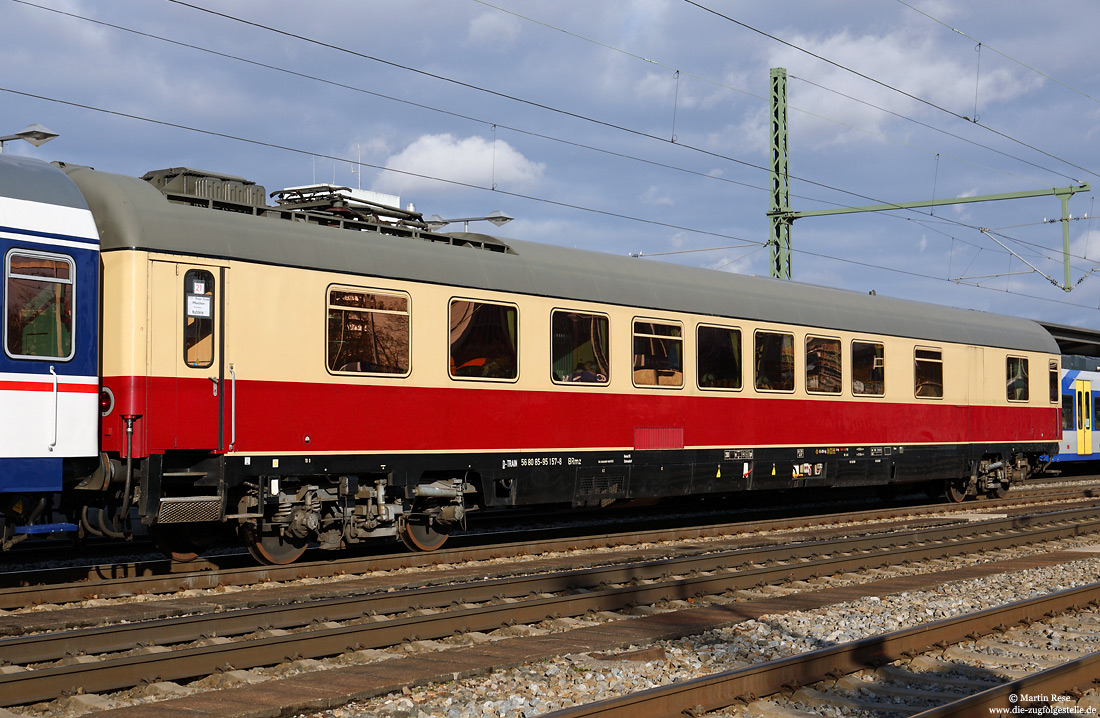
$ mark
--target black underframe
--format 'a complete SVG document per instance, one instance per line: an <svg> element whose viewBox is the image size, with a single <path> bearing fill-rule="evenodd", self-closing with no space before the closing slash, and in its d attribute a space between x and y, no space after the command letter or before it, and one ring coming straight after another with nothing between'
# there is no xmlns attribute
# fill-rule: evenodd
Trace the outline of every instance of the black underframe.
<svg viewBox="0 0 1100 718"><path fill-rule="evenodd" d="M983 457L1052 454L1057 445L1046 442L1021 443L762 448L509 452L450 454L351 455L209 456L195 464L196 456L153 455L143 476L143 512L155 512L160 496L223 492L260 478L298 479L313 483L338 480L340 476L386 478L398 495L412 496L411 487L438 479L464 479L479 491L470 501L486 508L547 504L598 505L617 500L666 498L760 490L913 484L969 477ZM183 468L200 469L207 475L196 481L174 481L170 474Z"/></svg>

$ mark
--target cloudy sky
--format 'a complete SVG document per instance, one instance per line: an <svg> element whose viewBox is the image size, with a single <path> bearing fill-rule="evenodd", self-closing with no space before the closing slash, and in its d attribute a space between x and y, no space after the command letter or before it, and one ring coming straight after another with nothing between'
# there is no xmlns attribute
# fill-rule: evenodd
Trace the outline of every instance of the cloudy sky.
<svg viewBox="0 0 1100 718"><path fill-rule="evenodd" d="M397 195L427 215L478 216L500 209L518 219L497 232L507 236L757 275L769 274L770 67L788 70L791 208L812 210L1096 185L1070 199L1071 293L1062 290L1062 230L1060 201L1054 196L900 211L803 218L792 225L795 280L1100 328L1100 248L1100 219L1090 220L1100 183L1100 91L1092 57L1100 11L1094 0L1043 3L996 0L780 0L773 2L714 0L313 0L309 2L193 0L0 0L0 136L38 122L62 135L47 145L7 142L3 151L139 175L156 168L187 166L247 177L268 189L328 181Z"/></svg>

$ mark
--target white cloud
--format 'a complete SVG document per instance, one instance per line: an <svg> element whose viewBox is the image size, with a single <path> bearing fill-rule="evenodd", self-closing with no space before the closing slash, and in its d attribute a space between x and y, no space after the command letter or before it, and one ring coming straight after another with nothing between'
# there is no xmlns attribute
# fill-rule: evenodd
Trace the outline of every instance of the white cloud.
<svg viewBox="0 0 1100 718"><path fill-rule="evenodd" d="M1086 113L1085 113L1083 117L1086 121L1085 125L1089 128L1084 133L1085 138L1089 139L1093 138L1095 134L1100 131L1100 110L1095 109Z"/></svg>
<svg viewBox="0 0 1100 718"><path fill-rule="evenodd" d="M771 115L768 107L759 107L745 114L739 124L727 124L718 131L708 133L706 146L713 151L745 154L750 153L756 155L769 152L771 144Z"/></svg>
<svg viewBox="0 0 1100 718"><path fill-rule="evenodd" d="M767 261L767 255L763 255L764 261L762 266L759 257L760 253L741 249L723 253L703 264L703 267L737 274L754 275L762 275L768 272Z"/></svg>
<svg viewBox="0 0 1100 718"><path fill-rule="evenodd" d="M517 17L501 12L486 12L476 16L470 21L467 34L467 42L471 44L477 44L487 49L502 51L512 47L522 32L522 26L520 21Z"/></svg>
<svg viewBox="0 0 1100 718"><path fill-rule="evenodd" d="M447 184L438 182L434 178L483 187L502 186L512 189L531 186L541 178L546 164L531 161L503 140L492 141L476 136L458 138L448 133L423 135L399 152L386 159L385 167L395 172L383 172L375 182L376 190L405 195L417 191L439 192L446 189Z"/></svg>
<svg viewBox="0 0 1100 718"><path fill-rule="evenodd" d="M1005 67L990 67L988 62L978 73L978 54L973 52L948 51L931 36L904 27L886 34L853 34L846 30L826 36L795 34L786 38L789 42L833 61L836 65L820 63L793 49L783 48L773 52L771 65L788 67L789 75L806 79L835 91L828 92L806 83L792 81L788 86L790 104L836 121L874 132L884 132L897 118L872 106L876 105L904 115L921 117L938 112L928 105L904 96L902 92L918 97L962 115L971 116L976 112L980 116L996 112L998 104L1018 98L1042 86L1042 78L1035 74ZM868 134L849 132L831 124L825 130L815 121L816 132L827 132L837 141L866 141ZM883 84L872 83L843 68L871 76ZM791 111L792 124L806 120L800 112ZM855 102L844 95L860 98L870 104Z"/></svg>
<svg viewBox="0 0 1100 718"><path fill-rule="evenodd" d="M1088 221L1085 228L1075 229L1077 236L1071 240L1071 253L1076 257L1082 257L1086 260L1093 262L1100 261L1100 237L1096 236L1100 233L1100 231L1096 230L1089 231ZM1076 272L1080 270L1075 270L1073 279L1076 280Z"/></svg>
<svg viewBox="0 0 1100 718"><path fill-rule="evenodd" d="M675 199L667 194L665 189L654 185L650 185L640 198L648 206L656 205L670 206L675 204Z"/></svg>

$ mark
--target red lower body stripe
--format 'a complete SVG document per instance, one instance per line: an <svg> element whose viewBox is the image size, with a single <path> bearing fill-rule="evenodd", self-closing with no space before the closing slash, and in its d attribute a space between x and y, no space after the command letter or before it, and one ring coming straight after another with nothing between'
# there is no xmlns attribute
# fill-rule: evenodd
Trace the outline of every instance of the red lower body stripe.
<svg viewBox="0 0 1100 718"><path fill-rule="evenodd" d="M939 401L907 402L824 400L725 393L708 396L662 391L615 394L597 391L539 391L461 386L430 388L416 386L236 381L236 398L229 382L222 386L219 400L207 379L112 377L103 380L116 394L115 412L104 421L104 449L121 451L124 434L121 414L142 415L135 425L135 454L193 448L216 448L220 420L223 448L229 445L235 398L236 451L294 453L534 450L637 449L695 447L830 446L1031 442L1059 441L1061 435L1058 406L958 406Z"/></svg>

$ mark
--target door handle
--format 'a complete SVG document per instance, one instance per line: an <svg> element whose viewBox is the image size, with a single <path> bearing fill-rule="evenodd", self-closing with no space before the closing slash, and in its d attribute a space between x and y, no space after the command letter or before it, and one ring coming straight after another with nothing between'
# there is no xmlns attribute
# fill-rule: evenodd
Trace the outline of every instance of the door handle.
<svg viewBox="0 0 1100 718"><path fill-rule="evenodd" d="M217 398L218 394L220 381L218 377L211 376L207 378L213 383L213 396Z"/></svg>
<svg viewBox="0 0 1100 718"><path fill-rule="evenodd" d="M229 451L235 450L236 438L236 378L234 365L229 363L229 368L231 379L231 386L232 390L231 401L231 431Z"/></svg>
<svg viewBox="0 0 1100 718"><path fill-rule="evenodd" d="M58 376L53 365L49 366L49 372L52 376L53 392L53 431L52 440L47 447L50 452L55 450L58 440L58 415L59 393L59 387Z"/></svg>

